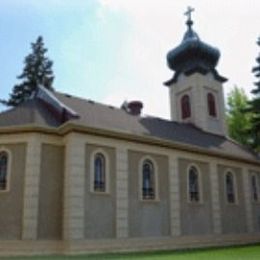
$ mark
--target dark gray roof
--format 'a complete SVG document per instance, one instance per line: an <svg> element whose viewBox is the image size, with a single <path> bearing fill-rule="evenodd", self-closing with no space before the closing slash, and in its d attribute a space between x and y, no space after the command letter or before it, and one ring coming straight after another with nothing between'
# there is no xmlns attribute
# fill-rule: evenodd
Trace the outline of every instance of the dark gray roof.
<svg viewBox="0 0 260 260"><path fill-rule="evenodd" d="M134 116L121 109L105 105L88 100L60 93L55 92L54 96L65 106L76 112L79 116L68 120L77 124L93 128L97 128L103 130L108 130L120 133L125 133L135 135L140 137L144 136L163 140L181 144L191 145L195 147L202 148L212 151L220 152L224 154L240 157L245 159L256 160L257 156L249 150L244 147L225 137L205 132L198 128L190 124L179 123L155 117L148 117ZM64 124L64 119L53 111L49 105L36 98L34 98L13 109L0 113L0 128L4 126L12 126L31 125L51 127L55 128Z"/></svg>
<svg viewBox="0 0 260 260"><path fill-rule="evenodd" d="M184 35L182 42L176 47L168 52L167 57L167 63L169 68L175 72L173 78L165 82L165 85L168 86L176 82L180 74L183 73L187 76L196 72L204 74L211 72L214 77L218 81L223 82L227 81L227 79L219 75L216 69L217 64L220 56L220 51L216 48L211 46L205 42L201 41L197 33L191 28L192 24L192 21L187 23L188 29Z"/></svg>
<svg viewBox="0 0 260 260"><path fill-rule="evenodd" d="M45 126L49 126L56 127L60 125L60 121L47 109L45 105L41 100L37 99L31 99L18 106L19 107L12 108L0 113L0 127L17 126L30 125Z"/></svg>

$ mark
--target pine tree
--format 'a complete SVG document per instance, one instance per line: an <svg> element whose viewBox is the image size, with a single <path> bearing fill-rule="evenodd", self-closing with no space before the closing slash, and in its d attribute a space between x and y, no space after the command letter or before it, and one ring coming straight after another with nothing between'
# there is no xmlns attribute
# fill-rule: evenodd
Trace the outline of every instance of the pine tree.
<svg viewBox="0 0 260 260"><path fill-rule="evenodd" d="M251 136L251 131L247 131L249 130L251 126L250 122L252 114L243 112L247 109L248 99L244 90L235 86L228 95L228 105L226 117L227 121L229 136L238 142L244 145L250 145L252 137Z"/></svg>
<svg viewBox="0 0 260 260"><path fill-rule="evenodd" d="M38 86L43 86L48 89L52 91L54 90L52 86L53 81L54 77L52 69L53 62L45 56L47 50L44 46L43 37L39 36L35 43L31 43L31 47L32 51L29 55L25 57L24 64L23 72L16 78L22 81L21 83L14 86L11 94L9 100L1 100L1 104L2 103L8 106L16 106L25 101L34 93Z"/></svg>
<svg viewBox="0 0 260 260"><path fill-rule="evenodd" d="M249 105L249 109L253 114L251 121L252 127L251 132L252 130L253 142L253 148L257 150L255 151L260 151L260 52L258 56L256 59L257 64L252 70L257 80L254 84L257 87L250 92L254 95L253 99L250 101ZM259 36L257 43L257 44L260 48L260 38Z"/></svg>

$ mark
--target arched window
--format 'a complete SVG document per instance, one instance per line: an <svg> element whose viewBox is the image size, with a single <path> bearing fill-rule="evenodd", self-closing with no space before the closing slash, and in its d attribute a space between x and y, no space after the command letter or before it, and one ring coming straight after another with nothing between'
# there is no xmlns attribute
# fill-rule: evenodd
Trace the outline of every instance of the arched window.
<svg viewBox="0 0 260 260"><path fill-rule="evenodd" d="M251 176L251 185L252 197L253 201L257 202L258 200L258 187L257 178L255 174Z"/></svg>
<svg viewBox="0 0 260 260"><path fill-rule="evenodd" d="M216 106L215 97L212 93L208 93L207 96L208 108L208 112L210 116L215 117L216 117L217 113L216 112Z"/></svg>
<svg viewBox="0 0 260 260"><path fill-rule="evenodd" d="M184 95L181 99L181 105L182 119L185 119L190 117L191 116L191 112L190 99L189 95L185 94L187 95Z"/></svg>
<svg viewBox="0 0 260 260"><path fill-rule="evenodd" d="M154 166L152 162L150 160L146 159L143 163L142 168L142 199L147 200L151 200L155 199L155 177Z"/></svg>
<svg viewBox="0 0 260 260"><path fill-rule="evenodd" d="M197 202L200 201L200 197L199 182L199 175L198 171L196 167L192 166L193 167L190 167L188 174L188 183L189 195L189 199L191 202L193 201Z"/></svg>
<svg viewBox="0 0 260 260"><path fill-rule="evenodd" d="M225 177L226 193L227 202L230 203L234 203L236 202L235 193L235 192L234 175L230 172L228 172Z"/></svg>
<svg viewBox="0 0 260 260"><path fill-rule="evenodd" d="M7 178L8 168L7 170L8 166L8 156L7 152L3 151L0 151L0 191L2 190L6 190L7 188Z"/></svg>
<svg viewBox="0 0 260 260"><path fill-rule="evenodd" d="M104 155L101 153L97 153L96 155L95 153L94 164L94 191L103 192L107 191L106 190L106 163Z"/></svg>

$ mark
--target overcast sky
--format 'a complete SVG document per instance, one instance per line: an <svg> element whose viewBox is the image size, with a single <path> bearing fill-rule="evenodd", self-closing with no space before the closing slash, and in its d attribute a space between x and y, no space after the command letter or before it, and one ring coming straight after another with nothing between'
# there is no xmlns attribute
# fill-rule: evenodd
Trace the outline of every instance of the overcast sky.
<svg viewBox="0 0 260 260"><path fill-rule="evenodd" d="M172 77L172 73L166 66L166 53L180 43L186 30L184 13L188 5L196 8L193 14L194 28L202 40L218 48L221 52L221 56L218 66L219 73L230 80L224 85L226 94L235 84L244 88L249 94L254 80L251 69L255 64L255 59L259 51L255 42L260 34L260 0L220 0L216 1L202 0L57 0L0 0L0 56L1 60L0 91L0 98L7 98L14 84L18 82L16 78L22 71L24 58L30 51L30 43L35 41L39 34L43 36L45 45L48 49L47 56L55 62L53 68L55 75L54 87L59 91L105 103L120 106L124 100L138 99L144 101L144 113L169 118L169 106L168 89L161 84Z"/></svg>

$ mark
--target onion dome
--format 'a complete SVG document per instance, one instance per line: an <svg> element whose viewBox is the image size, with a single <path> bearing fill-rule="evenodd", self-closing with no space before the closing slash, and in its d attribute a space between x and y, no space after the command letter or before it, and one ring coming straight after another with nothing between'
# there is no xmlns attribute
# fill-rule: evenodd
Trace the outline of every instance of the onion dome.
<svg viewBox="0 0 260 260"><path fill-rule="evenodd" d="M169 68L175 72L173 79L165 83L165 85L169 85L172 83L176 82L177 78L180 73L185 73L187 76L195 72L199 72L205 74L211 71L217 80L223 82L227 80L219 75L215 69L217 65L220 55L219 50L201 41L198 35L192 28L193 22L190 16L191 9L190 12L187 12L189 16L188 20L186 23L188 27L186 32L180 45L168 52L167 57L167 61Z"/></svg>

